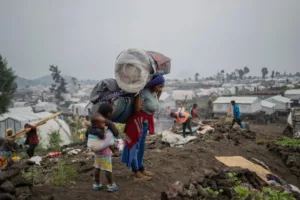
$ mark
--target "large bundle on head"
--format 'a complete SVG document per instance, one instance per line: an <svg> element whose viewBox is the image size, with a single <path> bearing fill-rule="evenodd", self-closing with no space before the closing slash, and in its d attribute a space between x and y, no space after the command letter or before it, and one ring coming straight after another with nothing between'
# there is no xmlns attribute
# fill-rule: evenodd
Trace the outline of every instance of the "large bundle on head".
<svg viewBox="0 0 300 200"><path fill-rule="evenodd" d="M117 57L115 65L115 75L116 79L105 79L99 82L94 88L90 96L90 100L93 104L92 111L90 114L97 112L100 105L105 102L108 102L113 105L114 111L111 120L115 122L122 123L126 123L127 120L133 112L136 99L135 95L143 89L152 78L156 77L151 75L156 74L154 73L166 74L170 73L170 58L166 57L162 54L155 52L151 51L147 51L136 49L129 49L124 51ZM137 100L137 105L139 104Z"/></svg>
<svg viewBox="0 0 300 200"><path fill-rule="evenodd" d="M170 72L170 59L159 53L137 49L129 49L122 52L117 58L115 65L115 74L116 80L120 88L124 91L130 93L137 93L142 90L151 78L154 73L158 72L162 74L166 74Z"/></svg>

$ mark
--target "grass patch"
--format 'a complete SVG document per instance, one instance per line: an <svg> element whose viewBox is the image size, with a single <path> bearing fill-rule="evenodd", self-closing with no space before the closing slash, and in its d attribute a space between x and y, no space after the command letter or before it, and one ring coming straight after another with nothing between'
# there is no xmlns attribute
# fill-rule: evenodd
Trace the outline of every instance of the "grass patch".
<svg viewBox="0 0 300 200"><path fill-rule="evenodd" d="M235 194L233 198L235 200L278 200L296 200L293 196L293 195L286 192L282 192L268 188L263 188L261 192L256 190L253 191L248 189L249 188L238 186L237 186L234 188Z"/></svg>
<svg viewBox="0 0 300 200"><path fill-rule="evenodd" d="M70 128L71 132L71 139L73 143L82 142L84 140L85 136L82 136L86 133L85 132L83 129L85 128L79 118L76 118L74 122L71 126Z"/></svg>
<svg viewBox="0 0 300 200"><path fill-rule="evenodd" d="M70 182L72 179L76 178L77 174L77 172L74 166L66 163L65 161L59 161L57 166L53 171L52 176L50 180L50 184L53 185L59 186L63 186Z"/></svg>
<svg viewBox="0 0 300 200"><path fill-rule="evenodd" d="M50 131L52 132L48 133L48 138L49 138L48 142L49 142L47 147L48 149L48 151L53 151L55 152L60 151L60 144L62 141L60 134L60 130L59 129L55 131Z"/></svg>
<svg viewBox="0 0 300 200"><path fill-rule="evenodd" d="M23 170L21 172L21 176L27 181L31 183L34 183L34 180L43 176L42 172L42 168L39 166L34 166L34 168L26 170L27 171Z"/></svg>
<svg viewBox="0 0 300 200"><path fill-rule="evenodd" d="M300 147L300 141L299 139L295 139L287 137L283 137L283 138L276 142L276 144L284 147Z"/></svg>

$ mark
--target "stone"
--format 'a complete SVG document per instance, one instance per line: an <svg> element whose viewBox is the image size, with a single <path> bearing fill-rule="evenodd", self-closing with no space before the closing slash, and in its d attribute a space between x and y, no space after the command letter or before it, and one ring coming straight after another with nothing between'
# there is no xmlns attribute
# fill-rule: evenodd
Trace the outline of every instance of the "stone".
<svg viewBox="0 0 300 200"><path fill-rule="evenodd" d="M0 193L0 200L16 200L16 198L10 194L8 193Z"/></svg>
<svg viewBox="0 0 300 200"><path fill-rule="evenodd" d="M191 176L191 182L196 185L198 184L196 183L202 183L204 180L204 176L202 174L195 172L193 172Z"/></svg>
<svg viewBox="0 0 300 200"><path fill-rule="evenodd" d="M0 172L0 183L2 183L8 179L10 179L14 177L19 174L19 170L11 170L7 171L4 171Z"/></svg>
<svg viewBox="0 0 300 200"><path fill-rule="evenodd" d="M204 175L209 178L214 177L212 176L216 175L215 171L211 169L205 169L204 171Z"/></svg>
<svg viewBox="0 0 300 200"><path fill-rule="evenodd" d="M15 188L15 196L19 199L22 195L23 197L26 196L31 196L31 192L32 194L30 187L26 186L22 186L24 187L19 187Z"/></svg>
<svg viewBox="0 0 300 200"><path fill-rule="evenodd" d="M1 191L9 193L13 193L15 192L15 188L11 181L7 180L5 182L1 184L0 189Z"/></svg>
<svg viewBox="0 0 300 200"><path fill-rule="evenodd" d="M11 180L15 187L26 186L32 186L32 183L31 183L25 179L21 176L16 176L18 177L15 177Z"/></svg>
<svg viewBox="0 0 300 200"><path fill-rule="evenodd" d="M193 184L190 184L190 186L188 190L186 192L188 197L192 198L197 196L198 195L198 191L197 190Z"/></svg>
<svg viewBox="0 0 300 200"><path fill-rule="evenodd" d="M200 196L208 198L209 197L210 197L209 193L205 190L203 189L201 185L198 185L197 187L197 191Z"/></svg>

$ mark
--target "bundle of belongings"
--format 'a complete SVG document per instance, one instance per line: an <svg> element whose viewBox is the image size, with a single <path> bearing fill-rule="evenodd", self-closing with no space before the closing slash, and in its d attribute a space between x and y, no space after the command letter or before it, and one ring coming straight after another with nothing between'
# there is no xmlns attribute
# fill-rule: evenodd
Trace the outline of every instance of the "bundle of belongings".
<svg viewBox="0 0 300 200"><path fill-rule="evenodd" d="M134 112L140 104L139 92L144 89L149 82L153 77L153 75L158 73L163 75L170 73L171 59L160 53L138 49L129 49L120 53L117 58L115 64L115 79L105 79L96 84L90 95L90 101L93 105L90 115L96 114L101 104L108 103L112 105L114 109L110 120L117 123L126 123L129 118ZM91 146L97 146L96 150L99 150L101 146L106 147L105 143L110 143L99 140L99 141L93 140L95 141L90 141Z"/></svg>

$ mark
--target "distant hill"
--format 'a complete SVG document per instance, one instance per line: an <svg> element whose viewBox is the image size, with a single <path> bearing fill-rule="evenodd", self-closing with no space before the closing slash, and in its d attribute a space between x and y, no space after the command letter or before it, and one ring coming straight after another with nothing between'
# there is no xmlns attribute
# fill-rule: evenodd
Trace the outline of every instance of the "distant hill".
<svg viewBox="0 0 300 200"><path fill-rule="evenodd" d="M49 86L51 85L53 81L51 76L49 75L34 79L28 79L20 77L17 77L15 81L17 84L19 89L20 88L26 88L26 86L39 86L37 85ZM79 80L78 83L81 84L95 84L99 81L91 80ZM72 78L74 77L68 76L64 76L65 79L68 84L72 84Z"/></svg>

